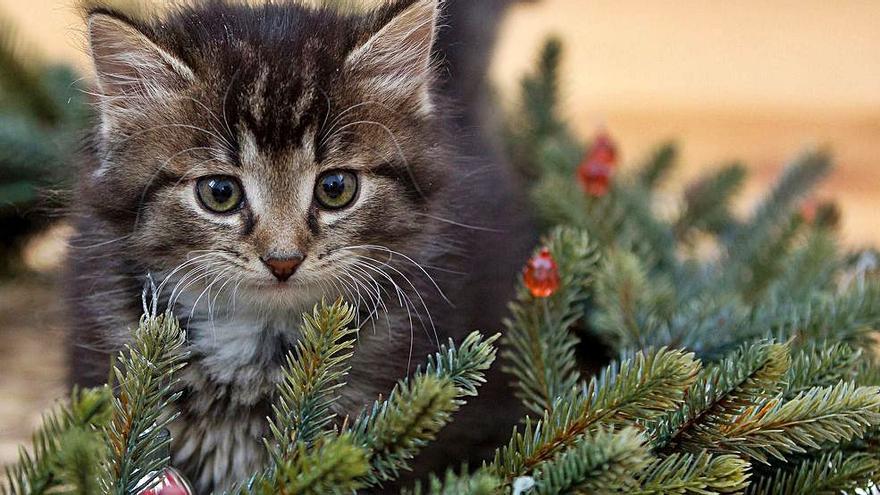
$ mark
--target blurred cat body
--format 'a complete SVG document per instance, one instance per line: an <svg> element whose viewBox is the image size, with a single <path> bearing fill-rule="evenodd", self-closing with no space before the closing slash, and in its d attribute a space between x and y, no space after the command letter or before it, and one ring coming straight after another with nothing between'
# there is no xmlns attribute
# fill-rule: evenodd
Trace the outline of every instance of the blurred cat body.
<svg viewBox="0 0 880 495"><path fill-rule="evenodd" d="M181 375L184 394L174 432L174 460L203 492L223 487L255 471L265 460L260 438L267 434L266 421L284 357L297 342L300 316L321 300L342 297L358 306L360 330L351 372L336 407L340 416L355 414L390 389L447 338L459 339L470 329L496 330L529 240L512 173L498 162L479 127L478 107L453 115L450 95L470 106L479 106L482 73L467 81L438 81L437 59L448 54L451 64L474 66L461 51L446 51L456 40L437 39L442 7L437 0L397 0L366 13L342 13L284 2L253 6L212 1L175 9L162 19L141 20L101 6L88 11L90 45L96 68L100 121L92 137L79 187L69 274L73 381L89 385L104 380L109 356L127 342L141 312L141 295L144 285L155 284L161 308L172 308L186 330L192 359ZM498 444L518 414L499 376L443 435L448 440L422 458L417 472L485 454L480 448ZM449 4L452 19L473 9L462 1ZM499 12L504 1L488 0L475 8ZM493 414L473 412L493 403Z"/></svg>

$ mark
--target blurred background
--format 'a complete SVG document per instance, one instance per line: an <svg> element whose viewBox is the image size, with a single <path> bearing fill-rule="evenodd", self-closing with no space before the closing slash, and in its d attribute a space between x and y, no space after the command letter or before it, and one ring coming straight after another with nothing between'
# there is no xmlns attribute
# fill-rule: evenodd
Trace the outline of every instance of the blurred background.
<svg viewBox="0 0 880 495"><path fill-rule="evenodd" d="M539 48L550 33L561 37L565 48L563 77L567 116L575 130L587 138L602 126L617 140L625 162L637 162L663 141L673 139L680 144L682 169L669 186L671 192L707 170L738 159L749 167L750 178L739 206L745 211L791 157L806 146L829 146L836 156L837 170L820 190L820 200L834 198L842 211L841 236L852 247L880 244L876 218L880 211L880 28L880 2L867 0L794 0L719 2L700 0L543 0L514 6L504 23L500 43L491 70L501 104L508 108L514 104L520 78L532 68ZM0 257L0 466L14 459L17 446L39 422L39 413L64 393L63 350L55 275L62 263L68 226L35 197L38 190L66 188L65 170L57 153L68 148L88 115L71 83L90 74L82 25L70 0L0 0L0 42L13 47L24 63L20 72L0 74L7 85L42 88L23 97L0 91ZM4 112L28 112L31 122L6 118ZM0 71L12 67L0 53Z"/></svg>

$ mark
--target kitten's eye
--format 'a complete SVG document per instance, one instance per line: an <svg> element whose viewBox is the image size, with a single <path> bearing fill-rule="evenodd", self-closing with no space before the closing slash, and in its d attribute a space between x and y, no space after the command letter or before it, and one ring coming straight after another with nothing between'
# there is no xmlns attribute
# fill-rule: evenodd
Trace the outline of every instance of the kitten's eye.
<svg viewBox="0 0 880 495"><path fill-rule="evenodd" d="M213 212L220 213L230 213L241 205L243 198L243 190L238 180L229 176L212 176L199 179L196 186L197 194L201 202L205 208Z"/></svg>
<svg viewBox="0 0 880 495"><path fill-rule="evenodd" d="M316 186L315 192L315 196L319 204L325 208L330 209L338 209L346 207L352 202L356 195L358 188L358 183L357 176L353 173L345 171L330 171L319 176Z"/></svg>

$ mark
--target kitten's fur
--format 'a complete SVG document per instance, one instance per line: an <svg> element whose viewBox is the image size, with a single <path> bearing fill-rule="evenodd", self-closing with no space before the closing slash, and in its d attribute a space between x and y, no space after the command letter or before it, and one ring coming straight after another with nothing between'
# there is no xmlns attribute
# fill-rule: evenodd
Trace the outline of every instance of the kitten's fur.
<svg viewBox="0 0 880 495"><path fill-rule="evenodd" d="M477 57L468 57L469 33L491 38L493 17L475 30L457 25L458 16L483 10L492 16L503 8L504 0L458 0L448 5L454 15L444 20L438 0L397 0L366 14L340 14L287 2L254 7L211 1L175 10L161 20L138 20L111 9L95 8L88 13L90 44L97 71L99 121L82 175L76 210L77 233L71 244L69 298L72 315L72 367L75 382L94 385L106 377L107 357L127 342L141 312L141 291L149 279L159 285L162 305L171 305L186 331L193 358L182 374L181 418L174 427L174 459L203 493L250 474L265 459L260 443L283 356L296 343L299 315L323 298L342 296L360 305L360 330L353 366L336 412L352 415L390 389L442 341L460 338L472 329L496 331L517 270L527 252L528 237L510 172L491 158L475 111L453 112L457 93L469 111L479 107L483 86ZM496 370L480 398L463 410L438 444L419 461L419 471L479 457L506 435L517 412ZM217 173L239 177L247 196L242 210L228 215L211 214L195 199L194 180ZM352 207L336 211L320 210L312 196L317 174L333 168L357 171L362 188ZM259 259L273 252L303 251L306 259L289 282L279 283ZM459 40L441 39L434 48L438 22L450 22ZM447 56L454 80L437 83L437 61Z"/></svg>

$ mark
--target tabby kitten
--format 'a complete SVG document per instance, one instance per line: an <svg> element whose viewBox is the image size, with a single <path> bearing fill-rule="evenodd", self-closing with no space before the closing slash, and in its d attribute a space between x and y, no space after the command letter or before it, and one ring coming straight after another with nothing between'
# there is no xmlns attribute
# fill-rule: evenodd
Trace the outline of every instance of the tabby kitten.
<svg viewBox="0 0 880 495"><path fill-rule="evenodd" d="M101 6L88 12L88 34L97 77L96 105L101 118L93 134L78 191L77 233L71 244L69 296L73 327L72 361L74 382L91 385L106 377L107 356L128 341L142 311L141 290L153 283L162 309L171 307L187 332L191 361L182 373L181 417L174 426L174 461L203 492L224 487L257 469L265 459L261 442L284 355L297 343L300 315L321 300L342 297L358 306L360 330L352 370L336 409L340 416L353 415L391 388L441 343L475 329L496 330L527 245L523 217L509 172L493 160L461 156L462 147L473 154L483 143L478 128L454 129L449 94L439 89L437 62L444 55L434 49L442 7L439 0L397 0L361 15L314 8L292 1L252 6L211 1L178 8L161 19L143 20ZM507 433L517 414L499 376L444 434L443 444L419 459L419 469L433 469L444 463L478 458Z"/></svg>

